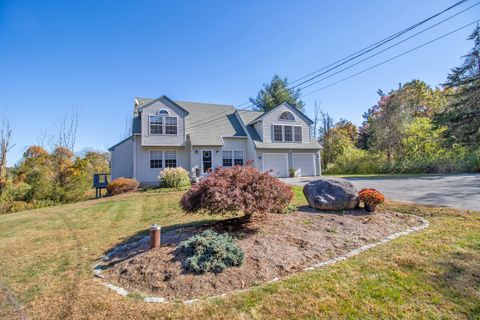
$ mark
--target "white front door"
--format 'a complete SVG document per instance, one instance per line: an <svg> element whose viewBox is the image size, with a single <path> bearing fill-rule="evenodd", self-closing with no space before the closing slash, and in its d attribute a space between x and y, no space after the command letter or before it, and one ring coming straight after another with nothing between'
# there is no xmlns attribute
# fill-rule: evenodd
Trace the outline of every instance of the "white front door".
<svg viewBox="0 0 480 320"><path fill-rule="evenodd" d="M263 172L269 172L272 176L279 177L288 177L288 155L285 153L272 153L268 154L264 153L262 156L263 166Z"/></svg>
<svg viewBox="0 0 480 320"><path fill-rule="evenodd" d="M292 164L297 176L315 176L316 172L315 167L315 155L312 153L293 153L292 156Z"/></svg>

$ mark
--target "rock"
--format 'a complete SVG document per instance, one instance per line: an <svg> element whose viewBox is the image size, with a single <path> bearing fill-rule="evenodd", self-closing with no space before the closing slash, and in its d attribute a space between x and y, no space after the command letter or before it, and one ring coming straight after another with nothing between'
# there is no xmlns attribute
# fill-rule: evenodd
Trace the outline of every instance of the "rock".
<svg viewBox="0 0 480 320"><path fill-rule="evenodd" d="M305 185L303 189L303 192L310 206L320 210L332 210L336 211L341 210L348 210L356 208L359 204L358 195L357 191L351 182L347 180L338 178L320 178L320 179L312 181Z"/></svg>

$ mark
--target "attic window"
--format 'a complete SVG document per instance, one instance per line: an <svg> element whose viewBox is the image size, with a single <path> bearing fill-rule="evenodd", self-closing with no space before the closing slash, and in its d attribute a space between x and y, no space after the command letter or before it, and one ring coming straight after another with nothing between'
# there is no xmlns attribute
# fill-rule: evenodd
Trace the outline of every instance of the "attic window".
<svg viewBox="0 0 480 320"><path fill-rule="evenodd" d="M168 116L169 114L167 110L161 109L163 110L159 110L157 113L157 115L164 116Z"/></svg>
<svg viewBox="0 0 480 320"><path fill-rule="evenodd" d="M279 120L288 121L295 121L295 117L294 116L291 112L287 111L284 112L280 115Z"/></svg>

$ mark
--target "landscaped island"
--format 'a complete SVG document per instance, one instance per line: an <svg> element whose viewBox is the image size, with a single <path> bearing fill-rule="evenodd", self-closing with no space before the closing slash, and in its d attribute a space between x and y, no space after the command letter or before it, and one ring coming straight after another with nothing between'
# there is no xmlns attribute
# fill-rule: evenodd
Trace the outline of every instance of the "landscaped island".
<svg viewBox="0 0 480 320"><path fill-rule="evenodd" d="M421 217L383 210L374 214L367 214L361 209L337 212L321 212L303 205L298 212L283 214L266 214L260 218L245 220L238 218L226 219L213 224L207 224L191 227L180 227L163 233L161 239L162 247L149 250L149 238L147 237L130 245L114 248L108 259L100 265L105 280L138 295L160 297L168 301L187 300L222 294L245 289L292 274L347 253L364 245L374 243L391 235L425 223ZM186 256L177 248L180 243L206 230L212 230L220 234L229 234L245 253L245 261L241 266L228 268L222 272L193 273L186 269Z"/></svg>

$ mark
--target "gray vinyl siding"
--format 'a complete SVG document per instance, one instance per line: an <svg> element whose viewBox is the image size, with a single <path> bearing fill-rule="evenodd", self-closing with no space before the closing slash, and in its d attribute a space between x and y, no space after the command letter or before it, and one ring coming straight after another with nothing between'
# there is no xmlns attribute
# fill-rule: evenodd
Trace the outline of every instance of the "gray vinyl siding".
<svg viewBox="0 0 480 320"><path fill-rule="evenodd" d="M111 178L112 180L120 177L131 178L133 177L133 138L131 138L119 144L111 151Z"/></svg>
<svg viewBox="0 0 480 320"><path fill-rule="evenodd" d="M273 124L286 125L298 125L302 126L302 143L311 143L311 129L309 123L299 114L292 111L288 106L282 105L277 108L273 110L267 115L263 118L262 122L263 134L263 143L278 143L273 141ZM280 121L279 116L285 111L289 111L293 113L295 117L295 121ZM279 147L281 147L281 142L279 142Z"/></svg>
<svg viewBox="0 0 480 320"><path fill-rule="evenodd" d="M181 167L186 169L188 172L189 166L189 157L187 148L183 147L176 147L162 146L150 147L141 146L139 139L137 139L136 148L136 179L143 185L159 185L158 176L160 175L160 171L164 168L150 168L150 150L163 151L177 151L177 167Z"/></svg>
<svg viewBox="0 0 480 320"><path fill-rule="evenodd" d="M142 146L185 146L185 120L183 112L177 107L169 102L158 101L144 109L141 113L141 126ZM167 110L170 116L177 116L177 135L153 135L149 134L149 115L153 115L162 109Z"/></svg>

